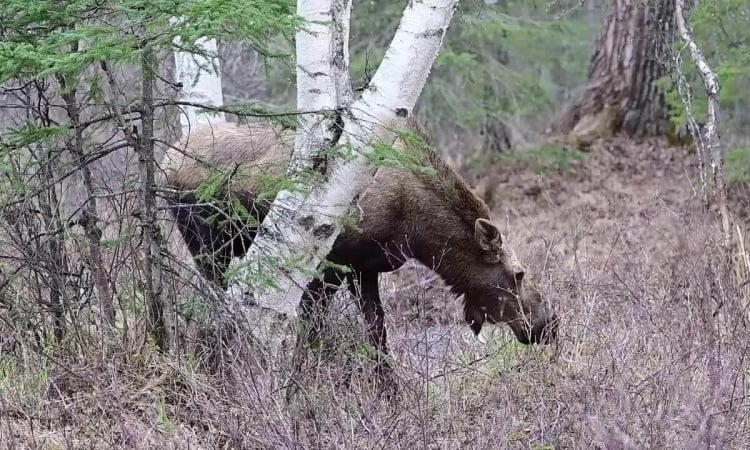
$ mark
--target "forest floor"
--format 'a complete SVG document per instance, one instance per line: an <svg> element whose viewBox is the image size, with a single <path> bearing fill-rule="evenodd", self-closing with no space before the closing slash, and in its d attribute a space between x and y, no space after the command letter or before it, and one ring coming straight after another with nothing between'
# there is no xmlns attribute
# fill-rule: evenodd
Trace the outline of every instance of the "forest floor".
<svg viewBox="0 0 750 450"><path fill-rule="evenodd" d="M595 144L587 153L562 154L561 164L540 165L534 159L505 157L481 170L481 189L523 263L562 320L561 338L554 346L524 346L517 343L506 327L485 327L487 345L478 344L462 321L461 306L429 269L413 263L380 279L400 396L388 401L369 380L373 367L354 345L308 356L295 396L285 402L278 393L283 376L244 367L246 376L203 373L192 364L141 355L138 371L124 364L138 359L132 355L90 366L91 378L86 386L58 388L75 382L54 371L42 383L45 394L35 403L0 382L6 409L15 404L28 408L0 422L2 441L28 447L215 448L520 448L524 449L639 448L750 448L750 385L746 355L750 340L745 304L750 300L750 286L740 286L748 275L739 263L725 269L715 264L720 251L715 223L701 213L701 193L695 155L656 143L613 140ZM334 312L336 339L361 339L361 323L351 323L356 311L349 295L342 294ZM746 220L739 230L748 232L746 197L732 199L732 216ZM47 419L30 427L34 417Z"/></svg>

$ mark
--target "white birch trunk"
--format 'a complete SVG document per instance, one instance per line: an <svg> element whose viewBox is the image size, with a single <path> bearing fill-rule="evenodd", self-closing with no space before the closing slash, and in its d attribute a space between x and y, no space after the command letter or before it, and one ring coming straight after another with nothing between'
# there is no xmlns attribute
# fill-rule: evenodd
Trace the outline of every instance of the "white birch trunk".
<svg viewBox="0 0 750 450"><path fill-rule="evenodd" d="M180 95L180 100L212 106L223 106L223 100L219 61L217 57L207 57L187 52L175 51L174 55L175 61L175 80L183 85ZM193 106L183 106L183 113L179 116L184 136L189 132L190 128L203 124L218 124L226 122L224 113L218 113L203 111ZM218 55L216 39L201 38L194 44L209 55ZM180 45L180 38L175 38L175 44ZM181 19L173 18L171 22L176 23Z"/></svg>
<svg viewBox="0 0 750 450"><path fill-rule="evenodd" d="M260 228L253 245L240 266L229 293L251 324L249 328L258 339L275 351L289 336L289 325L296 316L300 298L311 277L311 273L328 254L340 231L339 219L371 180L375 170L368 163L366 156L371 149L368 144L377 139L391 144L395 140L394 127L400 126L412 111L428 76L459 0L424 0L409 2L393 40L379 68L362 97L351 105L344 116L344 129L337 142L326 142L313 133L298 136L294 160L298 161L334 144L348 145L356 156L348 161L334 160L322 173L325 182L315 187L308 196L288 191L281 191ZM349 94L336 80L346 78L341 70L347 64L336 66L340 45L329 45L328 34L298 36L298 55L304 51L306 61L328 61L328 66L315 71L307 70L300 60L297 73L303 72L299 89L309 91L299 93L299 110L307 110L310 106L306 101L322 101L314 107L323 107L333 104L332 97L336 97L340 106ZM257 273L272 278L276 284L276 289L258 281ZM322 91L321 82L330 95L325 102L313 94ZM329 7L316 10L334 11L341 2L328 1ZM348 22L334 22L331 28L348 28ZM301 42L302 38L327 40L316 44ZM322 6L323 0L314 0L306 3ZM300 7L300 12L312 11L305 8ZM325 73L339 74L328 78ZM313 55L312 48L322 53ZM340 32L338 36L346 36L348 32ZM346 56L345 45L341 55ZM302 148L309 152L301 155ZM339 17L348 17L348 12Z"/></svg>
<svg viewBox="0 0 750 450"><path fill-rule="evenodd" d="M687 48L706 89L708 100L708 115L705 136L693 136L700 147L699 151L709 157L713 180L713 198L719 209L721 224L723 245L728 249L731 238L731 232L723 167L723 151L720 139L719 130L720 111L719 102L719 95L720 87L716 75L707 62L702 52L695 42L684 15L685 11L684 0L675 0L675 12L678 30L681 38ZM694 128L693 133L698 135L698 130Z"/></svg>
<svg viewBox="0 0 750 450"><path fill-rule="evenodd" d="M316 114L307 114L301 117L298 127L293 158L290 164L289 175L293 177L313 168L320 152L335 143L336 137L340 132L329 117L333 112L349 105L352 101L352 93L349 72L349 54L348 49L351 0L298 0L297 14L308 22L296 35L297 91L297 110L302 111L321 111Z"/></svg>

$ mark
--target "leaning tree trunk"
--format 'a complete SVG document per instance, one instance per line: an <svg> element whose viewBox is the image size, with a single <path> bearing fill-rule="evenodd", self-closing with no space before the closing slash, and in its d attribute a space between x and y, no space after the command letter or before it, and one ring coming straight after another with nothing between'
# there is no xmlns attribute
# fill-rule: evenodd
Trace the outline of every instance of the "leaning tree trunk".
<svg viewBox="0 0 750 450"><path fill-rule="evenodd" d="M667 48L673 40L674 5L672 0L611 0L608 12L597 40L590 62L587 86L581 98L565 116L561 127L563 132L570 132L570 137L579 142L586 144L599 137L606 137L621 133L634 138L661 135L667 131L667 111L663 94L655 82L667 74L668 68Z"/></svg>
<svg viewBox="0 0 750 450"><path fill-rule="evenodd" d="M366 158L373 140L391 144L395 138L394 127L398 128L412 112L459 0L424 0L407 4L395 36L370 84L359 99L351 104L347 41L351 0L299 0L298 13L308 21L305 26L311 28L297 34L298 111L329 110L329 114L310 115L300 125L289 175L294 178L305 172L314 171L323 182L313 186L307 196L298 190L280 192L263 222L230 290L231 297L239 301L240 310L250 323L249 330L274 353L291 335L289 326L296 315L300 298L314 271L330 251L341 229L340 218L372 179L374 171ZM323 161L324 150L333 148L349 148L353 157ZM335 120L331 120L330 109L336 109ZM266 281L273 279L273 287Z"/></svg>

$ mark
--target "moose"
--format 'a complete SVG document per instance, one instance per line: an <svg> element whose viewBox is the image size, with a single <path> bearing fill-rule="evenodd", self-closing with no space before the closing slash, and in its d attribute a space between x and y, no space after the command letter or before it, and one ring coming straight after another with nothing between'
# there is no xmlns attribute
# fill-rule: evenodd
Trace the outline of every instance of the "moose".
<svg viewBox="0 0 750 450"><path fill-rule="evenodd" d="M363 312L370 344L384 354L388 353L383 307L379 293L378 274L397 270L409 259L413 258L435 271L457 297L463 295L465 321L477 336L485 323L507 323L522 344L550 344L557 336L557 317L548 311L539 292L525 280L525 272L499 228L491 221L489 208L469 188L428 143L429 139L412 121L407 128L423 138L416 145L412 139L398 139L393 147L398 154L407 155L420 164L379 166L374 180L352 209L356 219L345 225L327 258L331 263L307 287L301 305L303 311L326 302L345 280ZM160 183L164 189L168 209L201 274L220 287L226 288L225 272L233 258L243 256L252 244L257 228L267 213L275 195L262 195L272 180L284 177L294 147L295 131L269 122L242 124L201 125L167 150L161 161ZM240 213L231 213L232 207L253 217L249 224Z"/></svg>

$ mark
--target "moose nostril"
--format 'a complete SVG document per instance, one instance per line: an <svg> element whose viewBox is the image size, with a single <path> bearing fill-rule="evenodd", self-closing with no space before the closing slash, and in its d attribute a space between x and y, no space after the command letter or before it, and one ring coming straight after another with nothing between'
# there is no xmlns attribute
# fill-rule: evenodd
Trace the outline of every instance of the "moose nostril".
<svg viewBox="0 0 750 450"><path fill-rule="evenodd" d="M515 279L516 283L520 283L523 279L525 275L525 272L523 271L517 271L514 276L515 276Z"/></svg>

